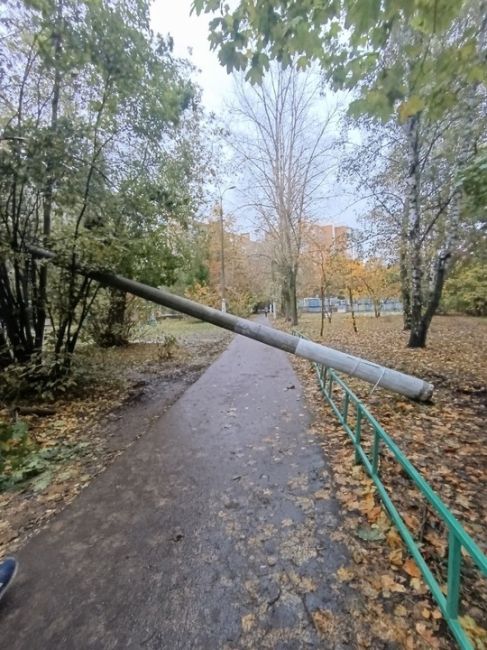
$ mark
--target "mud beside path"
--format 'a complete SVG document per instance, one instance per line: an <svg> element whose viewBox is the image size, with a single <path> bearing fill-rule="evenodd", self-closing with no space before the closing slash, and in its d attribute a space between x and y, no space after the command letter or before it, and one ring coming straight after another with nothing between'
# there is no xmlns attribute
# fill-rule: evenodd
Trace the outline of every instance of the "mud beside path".
<svg viewBox="0 0 487 650"><path fill-rule="evenodd" d="M26 419L40 449L58 448L63 452L59 462L55 462L33 479L0 493L0 556L15 552L68 504L135 441L147 434L165 412L224 350L233 336L226 332L194 323L194 334L187 325L178 339L178 347L173 358L165 359L160 357L160 347L157 342L131 344L128 348L107 351L107 370L116 377L117 383L99 383L93 391L84 398L57 402L51 407L55 412L53 416L40 418L33 416Z"/></svg>

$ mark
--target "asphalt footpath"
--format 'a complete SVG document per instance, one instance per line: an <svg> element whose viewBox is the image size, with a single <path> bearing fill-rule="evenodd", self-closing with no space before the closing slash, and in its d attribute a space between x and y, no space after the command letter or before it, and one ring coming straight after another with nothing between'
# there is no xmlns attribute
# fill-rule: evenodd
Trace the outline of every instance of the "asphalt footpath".
<svg viewBox="0 0 487 650"><path fill-rule="evenodd" d="M242 648L271 648L277 650L352 647L341 622L351 602L334 573L347 562L346 551L332 539L339 524L338 508L330 493L330 478L318 439L309 429L311 417L304 403L301 387L286 354L237 335L226 350L157 422L19 552L20 569L15 583L0 604L0 649L5 650L178 649L232 650Z"/></svg>

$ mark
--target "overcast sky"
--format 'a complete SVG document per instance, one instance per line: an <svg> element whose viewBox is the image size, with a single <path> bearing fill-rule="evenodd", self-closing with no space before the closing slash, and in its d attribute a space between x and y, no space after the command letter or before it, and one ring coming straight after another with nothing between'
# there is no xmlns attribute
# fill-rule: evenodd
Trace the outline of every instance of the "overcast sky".
<svg viewBox="0 0 487 650"><path fill-rule="evenodd" d="M216 52L210 51L208 39L208 23L211 18L211 14L204 14L200 16L190 15L192 0L154 0L152 7L152 24L155 31L165 35L170 33L174 40L174 52L176 56L189 58L200 71L194 78L203 90L203 102L207 110L223 115L225 102L233 93L232 78L219 63ZM325 221L352 226L356 225L355 210L347 209L347 205L350 201L350 197L341 199L336 197L336 192L332 191L335 197L327 203ZM238 193L231 190L225 197L226 210L233 211L237 208L239 200ZM234 184L230 180L228 185Z"/></svg>
<svg viewBox="0 0 487 650"><path fill-rule="evenodd" d="M196 76L196 80L203 88L203 102L209 111L222 112L224 96L231 92L231 77L219 63L216 53L210 51L208 39L208 25L211 15L190 15L192 0L155 0L152 9L152 22L154 30L164 35L170 33L174 40L174 51L177 56L190 58L201 72Z"/></svg>

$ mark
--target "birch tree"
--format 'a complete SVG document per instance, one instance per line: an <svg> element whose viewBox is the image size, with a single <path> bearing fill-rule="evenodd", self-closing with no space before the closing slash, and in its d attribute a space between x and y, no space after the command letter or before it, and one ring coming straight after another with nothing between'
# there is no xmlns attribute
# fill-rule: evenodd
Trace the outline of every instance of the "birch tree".
<svg viewBox="0 0 487 650"><path fill-rule="evenodd" d="M402 253L407 260L409 289L406 293L410 302L410 347L424 347L430 322L439 302L444 281L458 247L460 217L465 205L463 189L457 182L477 146L472 136L472 128L480 112L477 108L484 95L487 76L485 61L485 37L487 26L487 3L483 0L399 0L385 3L380 1L324 3L320 2L298 3L287 0L264 0L256 7L243 1L232 7L226 6L221 17L215 17L210 24L210 42L218 49L221 62L231 69L245 70L249 80L260 81L271 60L276 59L287 67L295 62L302 68L314 61L319 62L325 78L336 87L353 90L357 97L350 107L353 115L368 115L403 130L406 168L403 178L405 186L402 228ZM456 119L464 118L464 133L454 161L446 155L435 163L438 170L450 176L448 197L435 193L440 200L437 220L424 214L421 203L424 171L429 175L429 182L435 185L428 140L436 141L435 128L451 114L453 108ZM445 213L449 226L441 244L433 242ZM215 4L210 0L193 0L197 11L215 11ZM437 251L429 270L430 244Z"/></svg>

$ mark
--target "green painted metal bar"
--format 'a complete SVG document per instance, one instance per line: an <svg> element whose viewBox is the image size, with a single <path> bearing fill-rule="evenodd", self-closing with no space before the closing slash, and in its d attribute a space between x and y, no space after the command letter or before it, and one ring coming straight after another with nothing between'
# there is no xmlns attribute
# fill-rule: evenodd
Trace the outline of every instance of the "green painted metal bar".
<svg viewBox="0 0 487 650"><path fill-rule="evenodd" d="M380 446L380 438L378 432L374 429L373 445L372 452L372 471L374 475L377 474L379 460Z"/></svg>
<svg viewBox="0 0 487 650"><path fill-rule="evenodd" d="M451 631L462 650L472 650L473 646L458 619L461 583L462 546L465 549L483 575L487 577L487 558L443 502L363 404L347 385L332 369L319 367L315 362L314 366L317 372L322 393L349 437L354 447L356 462L362 463L370 476L385 507L419 568ZM449 531L449 549L447 583L447 598L443 593L442 588L425 561L418 546L377 473L381 443L386 446L411 480L417 487L447 526ZM371 425L374 432L371 460L362 447L362 420L367 420ZM333 400L332 388L334 384L340 387L344 394L344 404L341 411ZM355 405L356 417L354 429L349 426L347 419L350 404ZM329 391L326 382L321 379L329 375Z"/></svg>
<svg viewBox="0 0 487 650"><path fill-rule="evenodd" d="M355 404L357 416L356 414L355 438L351 431L349 434L355 446L355 461L357 465L360 461L360 456L357 450L361 449L361 431L362 411L361 406L356 402Z"/></svg>
<svg viewBox="0 0 487 650"><path fill-rule="evenodd" d="M461 545L453 530L449 530L449 537L448 572L447 597L447 611L449 616L454 619L458 617L460 593L461 571Z"/></svg>
<svg viewBox="0 0 487 650"><path fill-rule="evenodd" d="M345 393L342 413L344 422L347 422L348 416L349 398L349 394Z"/></svg>

